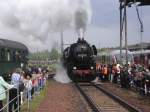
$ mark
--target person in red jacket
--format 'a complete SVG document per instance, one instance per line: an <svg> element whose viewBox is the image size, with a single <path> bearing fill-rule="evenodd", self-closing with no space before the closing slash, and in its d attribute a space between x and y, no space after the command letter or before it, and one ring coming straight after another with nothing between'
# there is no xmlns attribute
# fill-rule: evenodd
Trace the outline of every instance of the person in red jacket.
<svg viewBox="0 0 150 112"><path fill-rule="evenodd" d="M100 80L101 71L101 67L100 63L96 63L96 71L97 75L99 78Z"/></svg>
<svg viewBox="0 0 150 112"><path fill-rule="evenodd" d="M104 82L106 80L108 80L108 70L107 65L104 65L103 70L103 78Z"/></svg>

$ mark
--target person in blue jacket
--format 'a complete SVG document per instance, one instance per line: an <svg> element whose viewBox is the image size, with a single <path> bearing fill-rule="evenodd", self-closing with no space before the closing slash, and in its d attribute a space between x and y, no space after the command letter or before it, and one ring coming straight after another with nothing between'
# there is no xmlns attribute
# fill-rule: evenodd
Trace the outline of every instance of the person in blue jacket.
<svg viewBox="0 0 150 112"><path fill-rule="evenodd" d="M3 101L6 97L6 90L9 89L13 88L13 85L8 84L3 78L4 77L0 76L0 112L2 112L2 110L1 110L3 107Z"/></svg>

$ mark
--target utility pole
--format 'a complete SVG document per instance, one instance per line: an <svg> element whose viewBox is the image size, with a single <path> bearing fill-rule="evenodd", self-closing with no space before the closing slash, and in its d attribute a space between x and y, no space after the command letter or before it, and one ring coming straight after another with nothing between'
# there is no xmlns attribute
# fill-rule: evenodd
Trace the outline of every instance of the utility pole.
<svg viewBox="0 0 150 112"><path fill-rule="evenodd" d="M127 32L127 18L126 3L127 3L126 0L122 1L120 3L120 61L121 65L123 61L122 58L122 46L123 48L122 42L123 44L123 38L125 38L125 50L126 50L125 54L126 60L125 59L127 65L128 63L128 47ZM122 9L124 11L122 15ZM123 37L123 33L124 31L124 35ZM123 14L123 18L122 16Z"/></svg>
<svg viewBox="0 0 150 112"><path fill-rule="evenodd" d="M122 64L122 25L123 27L122 22L122 2L120 2L120 64Z"/></svg>
<svg viewBox="0 0 150 112"><path fill-rule="evenodd" d="M143 31L141 31L140 34L141 38L140 39L141 49L141 53L142 55L143 47Z"/></svg>
<svg viewBox="0 0 150 112"><path fill-rule="evenodd" d="M143 58L142 60L143 54L143 25L141 25L140 38L140 43L141 51L140 55L141 53L140 59L141 61L139 62L144 63Z"/></svg>
<svg viewBox="0 0 150 112"><path fill-rule="evenodd" d="M124 6L124 10L125 24L125 42L126 56L126 66L128 63L128 46L127 33L127 18L126 5ZM126 4L126 0L125 0L125 4Z"/></svg>
<svg viewBox="0 0 150 112"><path fill-rule="evenodd" d="M140 35L141 39L140 37L141 50L141 56L143 53L143 34L144 30L143 23L142 19L140 19L139 14L138 12L138 17L140 22ZM141 15L142 13L142 8L141 10ZM138 11L138 9L136 10Z"/></svg>
<svg viewBox="0 0 150 112"><path fill-rule="evenodd" d="M64 51L63 47L64 43L63 40L63 29L61 27L60 37L61 35L61 54L63 54L63 49Z"/></svg>

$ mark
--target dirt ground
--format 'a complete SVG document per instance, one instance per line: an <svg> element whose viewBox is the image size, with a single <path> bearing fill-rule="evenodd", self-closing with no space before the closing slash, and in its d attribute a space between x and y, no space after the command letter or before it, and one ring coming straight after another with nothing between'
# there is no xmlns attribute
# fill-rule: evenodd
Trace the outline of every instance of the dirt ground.
<svg viewBox="0 0 150 112"><path fill-rule="evenodd" d="M48 93L46 97L45 95L45 99L41 104L39 108L38 108L36 112L86 112L88 111L86 106L85 105L78 92L76 91L74 86L72 85L74 84L62 84L57 82L53 80L51 80L49 84L48 91Z"/></svg>
<svg viewBox="0 0 150 112"><path fill-rule="evenodd" d="M47 93L47 96L45 96L45 99L40 105L36 112L88 112L89 110L87 105L84 100L76 89L74 85L71 83L65 84L59 83L53 80L50 80ZM127 89L121 88L120 87L116 85L111 83L106 82L101 84L110 91L115 94L119 96L131 104L137 107L143 111L141 112L150 112L150 98L148 97L144 97L135 92L132 91Z"/></svg>

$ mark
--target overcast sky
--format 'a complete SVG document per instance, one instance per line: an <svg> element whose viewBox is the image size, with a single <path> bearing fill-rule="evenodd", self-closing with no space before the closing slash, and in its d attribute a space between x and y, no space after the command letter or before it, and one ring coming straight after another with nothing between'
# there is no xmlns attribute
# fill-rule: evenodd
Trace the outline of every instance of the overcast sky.
<svg viewBox="0 0 150 112"><path fill-rule="evenodd" d="M89 43L94 44L98 47L113 47L119 45L119 5L118 0L60 0L0 0L0 37L3 38L18 41L23 43L29 47L30 51L34 51L47 49L51 49L51 47L60 43L60 35L59 30L60 24L63 20L64 36L64 43L69 44L76 41L77 39L76 27L79 27L74 23L74 19L76 19L76 11L79 7L85 13L83 18L84 18L87 24L85 34L85 38ZM134 5L132 8L128 8L128 44L132 44L140 42L140 27ZM150 5L145 7L139 7L140 16L143 21L144 25L143 40L145 42L150 42L150 36L149 38L150 32L149 33L150 25Z"/></svg>

